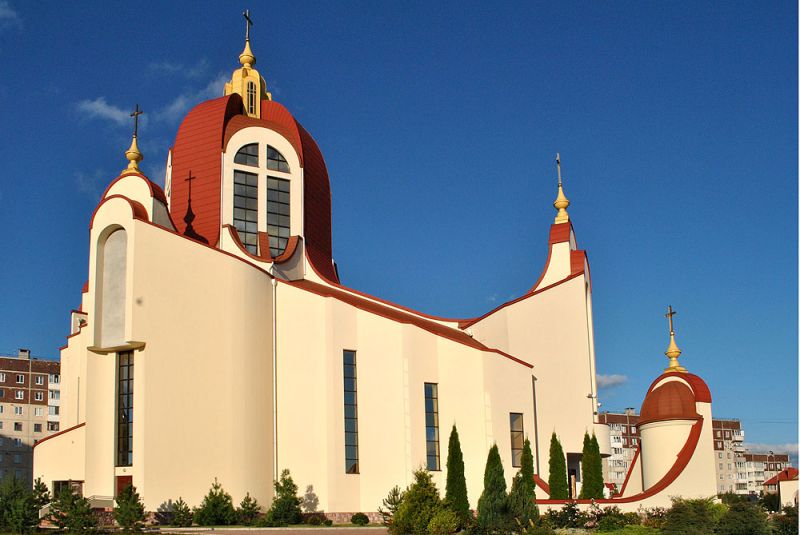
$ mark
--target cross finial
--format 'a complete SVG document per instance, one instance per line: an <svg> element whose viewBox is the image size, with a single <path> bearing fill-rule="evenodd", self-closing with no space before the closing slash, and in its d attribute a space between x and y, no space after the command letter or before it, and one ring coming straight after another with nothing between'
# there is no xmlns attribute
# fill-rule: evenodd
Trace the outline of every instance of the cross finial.
<svg viewBox="0 0 800 535"><path fill-rule="evenodd" d="M250 17L249 9L246 9L242 14L246 21L246 41L249 41L249 32L250 28L253 24L253 23Z"/></svg>
<svg viewBox="0 0 800 535"><path fill-rule="evenodd" d="M136 137L138 136L138 121L139 115L141 115L145 112L142 110L140 110L138 103L135 105L135 109L134 111L130 113L130 116L134 118L134 131L133 136Z"/></svg>
<svg viewBox="0 0 800 535"><path fill-rule="evenodd" d="M558 185L560 186L562 185L561 168L560 155L561 154L557 153L556 158L557 167L558 181Z"/></svg>
<svg viewBox="0 0 800 535"><path fill-rule="evenodd" d="M667 314L665 314L665 317L667 317L669 322L669 329L670 335L674 335L673 321L673 317L677 312L672 309L671 305L669 305Z"/></svg>
<svg viewBox="0 0 800 535"><path fill-rule="evenodd" d="M555 221L556 224L569 222L569 216L566 209L570 205L570 201L566 197L563 192L561 170L560 154L557 153L556 157L558 181L558 192L557 197L553 205L558 212Z"/></svg>

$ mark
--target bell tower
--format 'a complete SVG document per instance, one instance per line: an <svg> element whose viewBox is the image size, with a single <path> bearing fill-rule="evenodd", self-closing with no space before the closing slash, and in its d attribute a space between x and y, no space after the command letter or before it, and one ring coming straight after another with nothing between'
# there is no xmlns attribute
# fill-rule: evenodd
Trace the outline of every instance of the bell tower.
<svg viewBox="0 0 800 535"><path fill-rule="evenodd" d="M235 93L240 95L244 104L245 113L250 117L261 118L261 100L272 100L271 93L267 92L265 80L253 66L257 62L250 46L249 29L253 25L248 9L243 14L246 21L246 38L244 50L239 57L241 67L233 72L231 80L225 84L224 95L229 95Z"/></svg>

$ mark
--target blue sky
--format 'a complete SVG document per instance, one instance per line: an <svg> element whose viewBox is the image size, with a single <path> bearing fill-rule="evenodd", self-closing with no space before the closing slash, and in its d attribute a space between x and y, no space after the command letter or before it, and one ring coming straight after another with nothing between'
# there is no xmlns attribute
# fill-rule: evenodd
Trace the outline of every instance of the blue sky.
<svg viewBox="0 0 800 535"><path fill-rule="evenodd" d="M797 5L793 2L570 2L458 3L274 2L252 5L254 52L271 91L315 136L327 160L332 181L334 254L345 284L432 314L460 317L476 316L529 289L543 266L555 192L554 154L560 151L570 210L580 247L588 250L592 273L598 370L608 385L600 392L604 408L639 407L646 387L666 364L666 305L673 305L683 364L706 379L714 394L714 415L742 418L749 441L773 445L797 443ZM242 7L219 2L45 4L0 0L0 218L4 259L0 272L0 353L30 346L35 355L54 359L68 331L68 311L78 305L88 268L88 221L102 191L124 166L131 126L127 113L138 102L146 112L139 134L145 172L162 184L165 156L185 112L196 103L219 95L243 45Z"/></svg>

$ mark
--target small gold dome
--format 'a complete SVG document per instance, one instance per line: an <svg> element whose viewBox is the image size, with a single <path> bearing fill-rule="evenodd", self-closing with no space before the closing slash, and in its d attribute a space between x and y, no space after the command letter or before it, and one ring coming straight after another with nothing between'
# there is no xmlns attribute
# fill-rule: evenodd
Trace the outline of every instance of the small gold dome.
<svg viewBox="0 0 800 535"><path fill-rule="evenodd" d="M245 68L251 68L256 64L256 59L251 49L250 44L249 37L246 41L245 46L243 51L239 57L240 64Z"/></svg>
<svg viewBox="0 0 800 535"><path fill-rule="evenodd" d="M143 156L138 147L137 136L133 135L132 142L129 148L125 153L126 158L130 161L127 168L123 170L123 173L134 172L140 172L138 166L138 162L143 161Z"/></svg>

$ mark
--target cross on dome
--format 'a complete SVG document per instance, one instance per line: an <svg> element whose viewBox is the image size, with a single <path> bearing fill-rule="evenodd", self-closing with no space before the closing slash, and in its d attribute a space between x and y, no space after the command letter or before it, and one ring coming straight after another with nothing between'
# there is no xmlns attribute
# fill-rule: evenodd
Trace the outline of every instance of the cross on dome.
<svg viewBox="0 0 800 535"><path fill-rule="evenodd" d="M561 170L560 154L557 153L556 157L558 180L558 192L557 197L553 204L554 208L558 209L558 212L555 218L555 224L564 223L569 222L569 216L566 209L570 205L570 201L566 197L563 192Z"/></svg>
<svg viewBox="0 0 800 535"><path fill-rule="evenodd" d="M669 359L669 366L664 370L667 372L673 371L686 372L687 370L679 364L678 359L682 352L678 347L675 341L674 333L673 316L678 313L672 309L671 305L668 306L668 312L664 315L668 320L669 324L670 342L667 350L665 354Z"/></svg>
<svg viewBox="0 0 800 535"><path fill-rule="evenodd" d="M134 111L129 114L134 120L134 129L132 138L132 142L129 148L125 153L126 158L129 160L128 166L123 170L123 173L140 173L137 163L143 160L143 156L138 147L137 139L138 135L138 117L144 113L144 111L140 109L138 103L137 103Z"/></svg>

